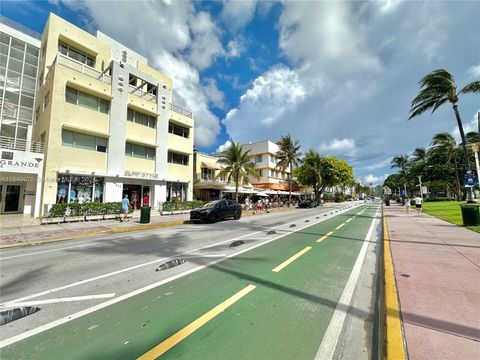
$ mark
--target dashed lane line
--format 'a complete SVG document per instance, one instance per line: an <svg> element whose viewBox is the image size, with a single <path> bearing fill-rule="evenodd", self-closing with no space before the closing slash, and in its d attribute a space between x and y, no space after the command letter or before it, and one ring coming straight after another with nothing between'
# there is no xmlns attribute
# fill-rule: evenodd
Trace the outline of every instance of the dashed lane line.
<svg viewBox="0 0 480 360"><path fill-rule="evenodd" d="M341 224L334 229L337 230L343 227L344 225L345 227L345 223L343 223Z"/></svg>
<svg viewBox="0 0 480 360"><path fill-rule="evenodd" d="M284 268L297 259L307 252L313 248L311 247L307 247L305 248L299 252L282 263L272 270L274 272L279 272Z"/></svg>
<svg viewBox="0 0 480 360"><path fill-rule="evenodd" d="M325 239L333 234L333 231L331 231L327 233L323 236L317 240L315 241L317 242L321 242Z"/></svg>

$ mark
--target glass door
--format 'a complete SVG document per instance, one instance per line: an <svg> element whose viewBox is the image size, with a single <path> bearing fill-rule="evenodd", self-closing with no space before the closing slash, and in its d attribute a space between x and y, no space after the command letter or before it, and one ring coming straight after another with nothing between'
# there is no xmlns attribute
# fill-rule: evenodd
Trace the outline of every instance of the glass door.
<svg viewBox="0 0 480 360"><path fill-rule="evenodd" d="M2 186L2 192L1 196L2 202L2 208L1 206L2 213L9 213L19 212L20 208L21 195L21 191L22 185L7 185Z"/></svg>

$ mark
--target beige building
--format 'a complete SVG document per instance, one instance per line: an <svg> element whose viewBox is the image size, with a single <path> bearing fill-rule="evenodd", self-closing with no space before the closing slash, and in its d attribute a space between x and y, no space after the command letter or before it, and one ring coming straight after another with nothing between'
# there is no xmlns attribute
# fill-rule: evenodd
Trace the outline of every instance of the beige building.
<svg viewBox="0 0 480 360"><path fill-rule="evenodd" d="M175 198L185 200L192 199L193 181L193 132L194 122L192 113L172 104L172 80L148 65L148 60L99 31L94 36L51 13L41 39L38 75L38 89L35 105L35 117L33 129L33 140L45 143L44 179L41 202L44 214L53 203L94 201L103 202L121 201L125 194L136 209L145 204L157 208L161 202Z"/></svg>

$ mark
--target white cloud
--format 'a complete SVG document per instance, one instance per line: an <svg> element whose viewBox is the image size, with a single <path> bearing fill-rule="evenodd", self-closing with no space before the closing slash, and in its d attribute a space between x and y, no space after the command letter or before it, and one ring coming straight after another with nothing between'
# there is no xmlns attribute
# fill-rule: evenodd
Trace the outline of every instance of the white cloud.
<svg viewBox="0 0 480 360"><path fill-rule="evenodd" d="M220 40L220 32L207 12L196 12L194 5L189 1L174 2L166 1L140 1L128 2L124 1L116 2L114 7L110 2L89 0L83 3L72 1L64 1L65 4L79 13L86 12L91 17L84 20L88 22L93 21L100 30L123 44L148 58L149 64L173 79L174 102L189 109L193 112L195 121L195 143L199 146L208 146L214 143L220 131L220 125L219 120L209 108L209 103L219 105L223 96L213 83L207 83L207 87L201 83L199 70L203 70L211 65L216 57L225 55ZM119 21L119 19L125 20L127 14L141 14L141 19L137 21Z"/></svg>
<svg viewBox="0 0 480 360"><path fill-rule="evenodd" d="M223 152L229 148L232 144L233 143L229 140L226 141L226 142L218 147L215 152Z"/></svg>
<svg viewBox="0 0 480 360"><path fill-rule="evenodd" d="M478 65L474 65L469 68L467 72L469 75L475 79L480 79L480 62Z"/></svg>
<svg viewBox="0 0 480 360"><path fill-rule="evenodd" d="M322 143L319 147L320 152L324 153L328 155L329 154L335 155L340 154L351 156L355 154L356 149L355 144L355 140L351 138L347 138L341 139L334 138L330 142L326 143Z"/></svg>
<svg viewBox="0 0 480 360"><path fill-rule="evenodd" d="M238 58L245 50L244 43L237 39L235 40L230 40L227 45L227 52L226 57L229 58Z"/></svg>
<svg viewBox="0 0 480 360"><path fill-rule="evenodd" d="M255 14L255 10L257 2L256 0L244 0L240 1L236 0L226 0L223 4L223 8L221 13L221 17L225 23L228 29L232 31L236 31L240 29L249 23L253 18Z"/></svg>
<svg viewBox="0 0 480 360"><path fill-rule="evenodd" d="M376 176L372 174L370 174L364 177L365 183L371 183L375 184L383 180L381 177Z"/></svg>
<svg viewBox="0 0 480 360"><path fill-rule="evenodd" d="M394 12L402 2L401 0L378 0L374 2L378 5L380 13L386 14Z"/></svg>
<svg viewBox="0 0 480 360"><path fill-rule="evenodd" d="M225 104L224 105L225 98L224 100L224 95L218 88L216 82L213 78L207 78L206 80L205 78L206 84L204 87L205 93L207 96L209 101L212 105L213 106L220 109L223 109Z"/></svg>

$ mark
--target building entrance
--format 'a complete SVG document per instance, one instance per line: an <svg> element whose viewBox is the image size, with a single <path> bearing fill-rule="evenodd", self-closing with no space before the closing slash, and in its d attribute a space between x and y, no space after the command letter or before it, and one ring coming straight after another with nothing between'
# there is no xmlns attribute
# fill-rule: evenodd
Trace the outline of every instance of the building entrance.
<svg viewBox="0 0 480 360"><path fill-rule="evenodd" d="M135 210L140 209L141 206L146 206L150 205L150 186L145 186L133 184L123 184L123 197L128 194L128 199L131 205Z"/></svg>
<svg viewBox="0 0 480 360"><path fill-rule="evenodd" d="M23 185L19 184L0 184L0 214L9 213L19 213L23 211L23 198L22 193Z"/></svg>

